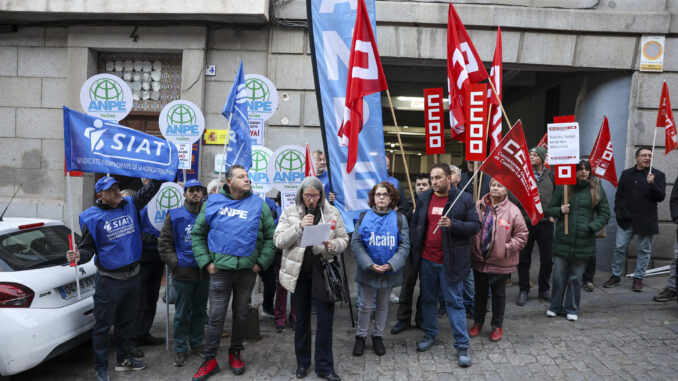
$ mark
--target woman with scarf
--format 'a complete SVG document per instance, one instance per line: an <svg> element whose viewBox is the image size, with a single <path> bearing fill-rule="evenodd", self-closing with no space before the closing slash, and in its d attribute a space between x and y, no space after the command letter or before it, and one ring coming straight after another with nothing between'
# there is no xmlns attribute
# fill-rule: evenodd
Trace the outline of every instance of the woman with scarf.
<svg viewBox="0 0 678 381"><path fill-rule="evenodd" d="M577 183L568 187L568 204L564 204L564 186L558 186L546 211L547 215L557 219L556 231L553 245L554 263L552 279L552 295L551 304L545 315L549 317L554 317L559 314L564 315L571 321L578 321L579 306L582 284L582 277L590 258L596 256L596 239L595 234L607 224L610 216L610 211L606 195L599 183L591 180L591 164L583 159L577 166L576 176ZM565 215L569 215L568 228L568 234L564 233Z"/></svg>
<svg viewBox="0 0 678 381"><path fill-rule="evenodd" d="M353 351L353 356L363 356L372 307L376 303L375 323L372 336L373 351L379 356L386 354L382 338L388 314L389 296L393 287L399 286L403 280L401 270L409 254L409 232L406 217L394 210L399 201L399 194L390 182L381 182L373 187L368 196L368 205L372 208L360 216L351 239L351 248L357 264L355 281L361 286L361 296L359 304L358 324Z"/></svg>
<svg viewBox="0 0 678 381"><path fill-rule="evenodd" d="M482 228L471 240L471 263L473 270L475 290L474 309L474 323L468 334L472 338L478 336L484 324L487 306L488 295L490 290L492 295L492 315L490 340L495 342L501 340L503 333L502 327L506 301L505 291L506 285L511 273L516 271L519 260L519 251L527 244L528 230L520 209L508 199L506 188L496 180L491 179L489 192L476 203L476 208Z"/></svg>

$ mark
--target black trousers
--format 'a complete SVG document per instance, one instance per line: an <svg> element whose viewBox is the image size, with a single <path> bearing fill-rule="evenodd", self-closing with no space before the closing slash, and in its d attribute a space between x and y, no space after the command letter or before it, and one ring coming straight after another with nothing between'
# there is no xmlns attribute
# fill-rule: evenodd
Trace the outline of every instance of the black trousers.
<svg viewBox="0 0 678 381"><path fill-rule="evenodd" d="M474 287L475 291L474 306L474 319L476 323L483 325L485 320L488 295L488 290L491 290L492 298L492 316L491 325L498 328L502 327L506 302L506 296L505 292L507 280L509 276L508 274L492 274L480 272L474 270Z"/></svg>
<svg viewBox="0 0 678 381"><path fill-rule="evenodd" d="M139 275L140 279L139 299L139 303L136 321L135 338L138 339L149 334L154 320L161 282L164 272L164 264L161 262L141 262Z"/></svg>
<svg viewBox="0 0 678 381"><path fill-rule="evenodd" d="M410 256L406 261L403 270L403 280L399 297L399 303L397 311L397 319L404 321L411 322L413 298L414 291L417 280L419 276L419 272L415 267ZM415 319L416 322L423 322L422 310L421 289L417 297Z"/></svg>
<svg viewBox="0 0 678 381"><path fill-rule="evenodd" d="M312 298L312 274L301 271L298 279L295 291L292 297L292 301L296 315L295 328L295 351L298 367L307 368L311 365L311 337L312 333L311 324L311 299L315 305L317 321L315 347L315 373L323 375L334 372L333 355L332 351L333 329L334 303L325 302Z"/></svg>
<svg viewBox="0 0 678 381"><path fill-rule="evenodd" d="M584 283L589 282L593 282L594 274L595 276L596 266L596 257L594 254L588 261L587 266L584 272L583 277L583 281Z"/></svg>
<svg viewBox="0 0 678 381"><path fill-rule="evenodd" d="M529 235L526 246L520 252L518 268L520 291L524 291L529 292L529 273L530 271L532 252L536 241L540 254L540 266L538 278L538 289L540 293L550 289L550 281L553 265L552 250L552 246L554 235L554 226L552 222L541 222L534 226L528 224Z"/></svg>
<svg viewBox="0 0 678 381"><path fill-rule="evenodd" d="M274 310L274 299L276 291L276 274L273 266L271 265L267 270L259 272L259 276L263 285L263 300L262 305L263 309L269 312Z"/></svg>

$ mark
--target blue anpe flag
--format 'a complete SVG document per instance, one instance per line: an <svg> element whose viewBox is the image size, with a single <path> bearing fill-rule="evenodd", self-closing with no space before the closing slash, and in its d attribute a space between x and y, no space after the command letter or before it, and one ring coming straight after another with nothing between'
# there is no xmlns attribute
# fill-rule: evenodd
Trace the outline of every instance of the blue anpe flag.
<svg viewBox="0 0 678 381"><path fill-rule="evenodd" d="M115 123L91 116L63 107L65 156L67 171L78 170L88 172L108 173L132 177L141 177L169 181L173 181L175 177L179 163L177 150L173 143Z"/></svg>
<svg viewBox="0 0 678 381"><path fill-rule="evenodd" d="M228 150L225 163L225 169L234 164L241 164L247 171L251 166L251 142L249 129L248 110L248 105L245 88L245 81L242 60L241 62L232 87L223 109L222 113L227 120L231 118L230 126L231 130L228 146Z"/></svg>

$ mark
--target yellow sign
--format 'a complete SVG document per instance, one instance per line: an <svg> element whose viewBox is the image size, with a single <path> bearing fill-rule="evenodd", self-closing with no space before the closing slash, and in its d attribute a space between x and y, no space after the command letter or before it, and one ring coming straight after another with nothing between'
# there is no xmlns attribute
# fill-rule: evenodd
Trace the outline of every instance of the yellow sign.
<svg viewBox="0 0 678 381"><path fill-rule="evenodd" d="M642 36L641 43L640 71L663 72L664 47L665 37L663 36Z"/></svg>
<svg viewBox="0 0 678 381"><path fill-rule="evenodd" d="M227 130L223 129L205 129L203 137L203 144L224 145L226 141Z"/></svg>

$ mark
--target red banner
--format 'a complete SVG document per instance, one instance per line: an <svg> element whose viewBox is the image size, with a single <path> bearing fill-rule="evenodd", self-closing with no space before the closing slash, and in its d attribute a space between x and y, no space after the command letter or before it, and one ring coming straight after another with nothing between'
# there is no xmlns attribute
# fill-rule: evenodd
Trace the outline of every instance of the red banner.
<svg viewBox="0 0 678 381"><path fill-rule="evenodd" d="M554 166L555 172L555 185L576 185L576 164L571 164L569 165L558 165ZM554 116L554 123L566 123L575 122L575 115L569 115L565 116Z"/></svg>
<svg viewBox="0 0 678 381"><path fill-rule="evenodd" d="M503 185L517 197L530 218L533 225L537 224L544 216L539 194L531 164L521 121L519 120L501 141L498 146L484 162L479 169L493 178Z"/></svg>
<svg viewBox="0 0 678 381"><path fill-rule="evenodd" d="M426 140L426 155L439 154L445 154L444 126L443 107L443 88L429 88L424 90L424 97Z"/></svg>
<svg viewBox="0 0 678 381"><path fill-rule="evenodd" d="M608 121L605 115L604 120L589 158L592 170L592 174L600 178L608 180L611 183L616 187L618 186L614 157Z"/></svg>
<svg viewBox="0 0 678 381"><path fill-rule="evenodd" d="M665 127L665 154L667 154L674 149L678 148L678 134L673 115L668 87L664 81L662 89L657 120L657 127Z"/></svg>
<svg viewBox="0 0 678 381"><path fill-rule="evenodd" d="M488 111L487 84L471 84L464 100L466 105L466 119L467 131L465 148L465 160L482 161L486 159L487 155L487 117Z"/></svg>

